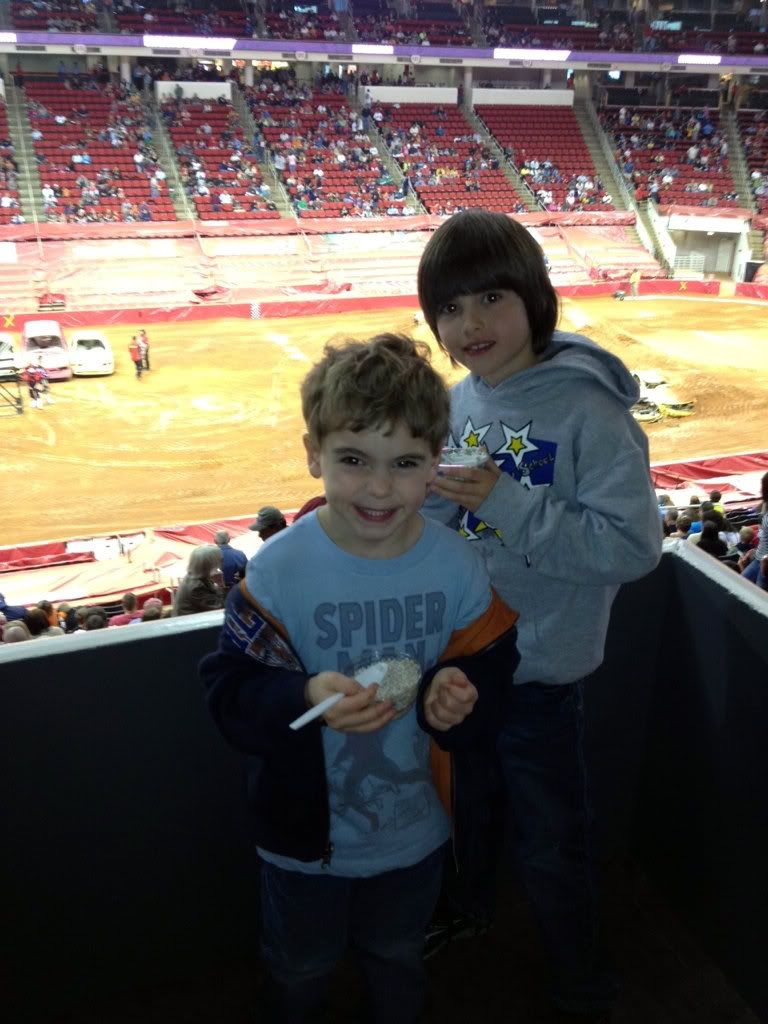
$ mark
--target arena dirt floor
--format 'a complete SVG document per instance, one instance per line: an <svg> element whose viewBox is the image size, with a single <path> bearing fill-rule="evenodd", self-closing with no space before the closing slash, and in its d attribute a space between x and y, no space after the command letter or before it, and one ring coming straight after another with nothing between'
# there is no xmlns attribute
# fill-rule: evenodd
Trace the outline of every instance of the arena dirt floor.
<svg viewBox="0 0 768 1024"><path fill-rule="evenodd" d="M137 381L126 348L135 328L128 324L104 327L115 349L117 369L113 377L79 379L51 385L55 404L3 419L3 474L5 499L0 505L0 545L79 536L250 514L266 503L293 510L318 491L303 462L298 383L327 340L397 329L431 340L426 326L413 327L412 308L389 311L262 321L218 320L153 326L150 332L152 370ZM612 299L564 300L561 326L587 334L617 354L632 368L661 370L682 398L695 398L696 410L692 417L647 424L652 462L765 449L768 445L768 317L765 304L729 300L643 297L619 302ZM452 381L457 375L435 347L437 367Z"/></svg>

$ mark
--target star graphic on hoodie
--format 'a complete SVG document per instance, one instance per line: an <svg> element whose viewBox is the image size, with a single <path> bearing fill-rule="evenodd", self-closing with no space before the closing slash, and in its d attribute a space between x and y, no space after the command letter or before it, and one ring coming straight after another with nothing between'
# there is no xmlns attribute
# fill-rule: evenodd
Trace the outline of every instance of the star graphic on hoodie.
<svg viewBox="0 0 768 1024"><path fill-rule="evenodd" d="M475 448L481 445L492 424L488 424L480 427L475 427L471 419L472 418L468 418L460 437L460 446L464 447Z"/></svg>
<svg viewBox="0 0 768 1024"><path fill-rule="evenodd" d="M501 426L504 434L504 442L493 454L497 463L503 469L505 460L510 456L518 469L524 457L527 453L539 450L539 446L532 441L529 436L532 423L531 420L521 428L513 429L502 422ZM498 456L502 457L500 462Z"/></svg>

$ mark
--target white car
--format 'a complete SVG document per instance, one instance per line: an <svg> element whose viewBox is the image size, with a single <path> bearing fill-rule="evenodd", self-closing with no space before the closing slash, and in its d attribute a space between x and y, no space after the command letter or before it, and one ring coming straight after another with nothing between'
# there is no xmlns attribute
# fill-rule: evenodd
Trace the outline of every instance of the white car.
<svg viewBox="0 0 768 1024"><path fill-rule="evenodd" d="M95 330L81 329L70 333L70 350L72 371L75 376L102 375L108 375L114 373L114 358L110 343L104 334Z"/></svg>
<svg viewBox="0 0 768 1024"><path fill-rule="evenodd" d="M72 374L69 351L60 324L52 320L30 320L23 325L22 334L21 366L39 363L45 368L51 381L71 379Z"/></svg>
<svg viewBox="0 0 768 1024"><path fill-rule="evenodd" d="M9 378L14 376L18 368L19 360L13 342L11 335L4 333L0 333L0 379Z"/></svg>

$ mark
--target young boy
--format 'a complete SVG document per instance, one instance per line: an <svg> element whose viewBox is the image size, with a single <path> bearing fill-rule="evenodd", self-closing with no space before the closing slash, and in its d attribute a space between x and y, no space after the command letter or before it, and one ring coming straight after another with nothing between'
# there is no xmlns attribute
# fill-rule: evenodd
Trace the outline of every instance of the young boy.
<svg viewBox="0 0 768 1024"><path fill-rule="evenodd" d="M486 447L491 456L483 468L450 468L433 481L429 511L453 526L483 554L494 586L506 602L520 610L520 663L498 745L516 836L521 873L553 959L555 1001L564 1012L604 1015L615 995L615 983L600 968L597 955L596 899L587 823L590 813L583 762L582 682L602 661L611 605L620 584L652 571L660 556L661 529L649 473L647 439L628 411L637 398L637 385L620 360L582 336L557 331L558 303L538 244L523 226L503 215L475 209L454 216L434 233L423 252L418 275L419 298L426 320L444 351L470 373L451 389L451 444Z"/></svg>
<svg viewBox="0 0 768 1024"><path fill-rule="evenodd" d="M443 382L427 361L428 349L405 337L384 334L369 341L330 346L302 383L305 444L310 475L322 481L327 502L266 542L248 565L245 580L231 592L218 650L201 663L211 712L227 740L255 760L251 791L261 860L262 950L274 983L277 1021L294 1024L314 1021L325 1001L329 974L350 943L356 948L368 984L373 1022L417 1024L424 1004L423 935L439 894L443 853L451 829L430 775L429 733L453 755L458 778L463 760L494 746L497 722L517 661L513 613L493 594L483 563L455 533L419 513L448 431L448 397ZM378 697L376 683L366 687L355 679L356 665L395 658L415 671L413 693L404 707ZM460 845L464 823L483 794L455 790L454 827L460 868L467 847ZM294 731L289 723L337 693L343 697L320 718Z"/></svg>

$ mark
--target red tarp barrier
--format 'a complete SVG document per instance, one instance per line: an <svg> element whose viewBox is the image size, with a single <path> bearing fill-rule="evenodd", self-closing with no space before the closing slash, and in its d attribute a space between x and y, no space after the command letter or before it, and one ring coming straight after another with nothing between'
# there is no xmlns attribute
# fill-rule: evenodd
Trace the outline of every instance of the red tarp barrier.
<svg viewBox="0 0 768 1024"><path fill-rule="evenodd" d="M768 283L764 284L744 283L737 283L735 289L735 294L737 297L758 299L761 300L768 300Z"/></svg>
<svg viewBox="0 0 768 1024"><path fill-rule="evenodd" d="M11 562L20 558L62 555L66 554L66 541L48 541L19 546L0 548L0 562Z"/></svg>
<svg viewBox="0 0 768 1024"><path fill-rule="evenodd" d="M682 294L707 295L720 295L720 281L708 281L657 279L652 281L641 281L639 285L639 294L644 295L659 295Z"/></svg>
<svg viewBox="0 0 768 1024"><path fill-rule="evenodd" d="M658 211L665 215L673 215L693 217L701 217L715 219L745 219L751 221L755 214L750 209L740 208L720 208L682 205L674 204L667 205L661 204Z"/></svg>
<svg viewBox="0 0 768 1024"><path fill-rule="evenodd" d="M239 237L252 235L319 234L420 231L438 227L445 218L425 215L411 217L302 219L284 218L277 220L231 221L180 221L124 223L99 223L80 225L53 223L0 226L0 240L17 242L28 241L78 240L120 238L140 238L144 239L190 237ZM557 224L564 225L585 225L634 224L635 213L619 211L585 211L569 213L552 213L540 212L516 215L515 219L527 225Z"/></svg>
<svg viewBox="0 0 768 1024"><path fill-rule="evenodd" d="M231 318L261 319L334 314L419 305L416 294L374 295L355 295L343 291L338 297L231 304L138 309L130 308L65 312L52 315L64 328L96 325L175 322ZM720 281L704 281L656 279L641 281L639 288L642 295L660 294L719 295ZM602 282L598 284L565 285L556 287L559 294L570 297L593 297L613 294L620 282ZM9 315L6 329L19 330L27 320L41 319L39 313Z"/></svg>
<svg viewBox="0 0 768 1024"><path fill-rule="evenodd" d="M221 520L205 523L168 526L153 530L154 536L193 544L208 543L213 543L216 532L220 530L226 530L233 537L246 533L255 519L255 515L251 517Z"/></svg>
<svg viewBox="0 0 768 1024"><path fill-rule="evenodd" d="M47 566L53 566L72 563L82 563L95 561L95 557L92 552L74 552L49 555L40 555L21 557L8 561L0 561L0 573L25 570Z"/></svg>
<svg viewBox="0 0 768 1024"><path fill-rule="evenodd" d="M698 485L705 491L719 488L722 492L743 490L735 483L721 485L722 479L750 475L760 476L768 470L768 452L734 454L676 463L651 465L651 475L654 486L657 490L667 490ZM747 496L758 498L760 492L758 484L757 490L746 489L753 492Z"/></svg>
<svg viewBox="0 0 768 1024"><path fill-rule="evenodd" d="M107 599L118 600L123 593L133 590L140 598L140 604L149 596L160 596L169 603L169 587L183 575L193 546L202 543L211 543L217 530L226 529L230 534L234 546L245 552L248 557L256 551L261 542L256 533L248 529L255 519L256 512L249 516L228 518L210 522L175 525L142 531L145 537L128 552L112 558L97 560L90 558L86 564L65 568L60 565L43 565L32 570L8 573L3 582L5 597L10 604L30 605L44 598L56 603L67 601L73 604L94 603ZM44 545L31 544L19 547L18 551L33 550ZM89 539L96 541L102 538L77 538L80 546ZM294 513L285 512L286 521L292 522ZM116 534L103 534L103 538L112 538ZM70 542L55 542L64 547Z"/></svg>

